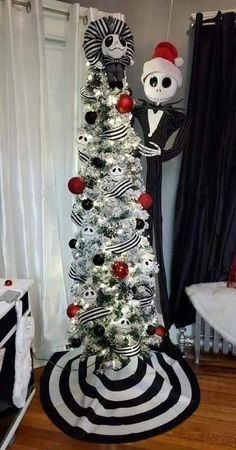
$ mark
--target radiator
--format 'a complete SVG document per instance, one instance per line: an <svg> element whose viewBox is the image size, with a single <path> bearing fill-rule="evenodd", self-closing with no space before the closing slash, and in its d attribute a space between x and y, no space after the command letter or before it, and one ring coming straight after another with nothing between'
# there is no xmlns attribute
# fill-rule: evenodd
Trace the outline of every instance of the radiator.
<svg viewBox="0 0 236 450"><path fill-rule="evenodd" d="M232 344L226 340L212 327L204 320L198 312L196 312L196 322L193 326L193 336L191 337L186 335L186 328L180 328L178 339L179 348L184 355L187 347L193 347L195 354L195 362L199 363L201 351L207 352L222 353L225 355L230 354L236 357L236 346Z"/></svg>

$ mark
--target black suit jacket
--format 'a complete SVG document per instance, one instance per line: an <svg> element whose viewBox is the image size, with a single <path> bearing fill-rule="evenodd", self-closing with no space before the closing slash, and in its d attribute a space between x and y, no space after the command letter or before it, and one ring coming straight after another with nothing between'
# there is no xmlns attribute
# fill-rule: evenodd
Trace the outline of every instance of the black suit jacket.
<svg viewBox="0 0 236 450"><path fill-rule="evenodd" d="M138 107L134 109L133 114L139 121L143 131L144 139L144 144L149 147L156 148L149 142L153 142L159 145L161 149L161 156L147 157L147 171L146 190L152 195L153 201L153 206L150 212L150 229L151 243L154 228L155 246L158 261L160 265L160 271L158 275L159 285L157 291L159 290L160 303L165 325L168 326L168 295L166 281L166 276L163 253L162 226L161 188L162 180L162 163L171 159L179 154L187 145L189 138L191 121L183 113L173 109L164 112L156 129L150 138L148 135L149 131L148 114L148 109L142 109ZM179 130L176 136L173 144L170 149L164 149L168 138L177 130Z"/></svg>

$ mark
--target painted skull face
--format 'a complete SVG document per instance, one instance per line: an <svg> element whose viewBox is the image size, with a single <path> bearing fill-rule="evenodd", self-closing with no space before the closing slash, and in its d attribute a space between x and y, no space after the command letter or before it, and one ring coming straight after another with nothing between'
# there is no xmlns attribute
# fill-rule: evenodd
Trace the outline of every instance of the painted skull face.
<svg viewBox="0 0 236 450"><path fill-rule="evenodd" d="M148 272L150 272L154 269L155 265L155 260L154 260L149 257L145 257L141 263L141 265L143 269L144 270Z"/></svg>
<svg viewBox="0 0 236 450"><path fill-rule="evenodd" d="M144 92L148 99L158 104L162 103L167 101L174 96L177 90L177 81L174 79L163 73L157 72L153 72L146 77L144 81Z"/></svg>
<svg viewBox="0 0 236 450"><path fill-rule="evenodd" d="M88 288L84 291L83 296L82 296L84 300L92 304L96 303L97 295L95 291L92 287L90 287Z"/></svg>
<svg viewBox="0 0 236 450"><path fill-rule="evenodd" d="M85 148L90 141L91 143L92 137L92 136L84 130L81 130L78 134L76 140L76 142L79 148L80 147Z"/></svg>
<svg viewBox="0 0 236 450"><path fill-rule="evenodd" d="M123 168L119 167L121 166L115 165L113 166L112 167L110 171L111 179L114 181L121 181L124 177L124 172Z"/></svg>
<svg viewBox="0 0 236 450"><path fill-rule="evenodd" d="M117 34L109 34L109 35L105 37L102 43L102 53L106 56L110 56L114 59L119 59L126 54L127 48L126 40L119 35Z"/></svg>
<svg viewBox="0 0 236 450"><path fill-rule="evenodd" d="M87 224L82 227L81 234L83 238L88 239L92 239L95 235L95 227L93 225Z"/></svg>
<svg viewBox="0 0 236 450"><path fill-rule="evenodd" d="M115 323L115 325L117 329L120 333L125 334L129 333L131 329L131 324L130 320L124 317L120 319Z"/></svg>

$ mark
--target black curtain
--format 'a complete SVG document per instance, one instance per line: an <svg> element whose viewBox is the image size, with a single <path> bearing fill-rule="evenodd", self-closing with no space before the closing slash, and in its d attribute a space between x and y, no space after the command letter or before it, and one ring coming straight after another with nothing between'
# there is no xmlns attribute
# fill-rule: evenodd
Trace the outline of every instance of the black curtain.
<svg viewBox="0 0 236 450"><path fill-rule="evenodd" d="M189 148L183 155L182 163L176 201L173 252L171 290L169 305L169 321L180 327L195 322L195 311L183 289L187 286L194 283L219 281L226 280L233 254L236 247L236 42L235 13L219 14L215 17L215 25L204 25L202 14L197 14L195 31L192 70L188 107L188 114L192 119L192 129Z"/></svg>

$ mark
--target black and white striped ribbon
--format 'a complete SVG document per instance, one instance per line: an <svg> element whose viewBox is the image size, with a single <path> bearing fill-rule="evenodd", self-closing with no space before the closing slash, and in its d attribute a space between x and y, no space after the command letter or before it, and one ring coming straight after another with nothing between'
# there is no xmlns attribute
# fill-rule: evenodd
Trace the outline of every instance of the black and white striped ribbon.
<svg viewBox="0 0 236 450"><path fill-rule="evenodd" d="M100 136L103 139L117 140L122 139L127 136L128 130L128 126L122 124L118 127L104 131Z"/></svg>
<svg viewBox="0 0 236 450"><path fill-rule="evenodd" d="M118 255L130 250L135 247L139 244L141 240L141 236L137 233L134 233L130 238L122 242L122 243L107 247L106 250L110 251L113 253Z"/></svg>
<svg viewBox="0 0 236 450"><path fill-rule="evenodd" d="M143 145L144 144L139 144L137 148L138 148L139 152L143 155L147 157L157 156L161 154L161 150L157 143L153 143L155 142L151 142L149 143L156 147L155 149L153 148L148 147Z"/></svg>
<svg viewBox="0 0 236 450"><path fill-rule="evenodd" d="M71 218L74 223L79 226L82 226L83 224L83 219L80 215L80 214L73 211L72 210Z"/></svg>
<svg viewBox="0 0 236 450"><path fill-rule="evenodd" d="M95 95L91 92L87 91L86 87L82 87L80 90L80 95L83 100L94 100L96 99Z"/></svg>
<svg viewBox="0 0 236 450"><path fill-rule="evenodd" d="M78 316L79 321L83 324L85 324L91 321L105 317L111 313L111 309L102 307L98 307L91 309L82 313Z"/></svg>
<svg viewBox="0 0 236 450"><path fill-rule="evenodd" d="M140 306L140 307L144 307L150 305L152 302L154 296L154 292L152 288L149 286L145 286L146 293L140 293L140 294L137 292L134 297L134 299L138 301Z"/></svg>
<svg viewBox="0 0 236 450"><path fill-rule="evenodd" d="M139 306L142 308L150 305L152 302L153 297L149 299L147 298L143 299L139 299L138 302L139 302Z"/></svg>
<svg viewBox="0 0 236 450"><path fill-rule="evenodd" d="M88 162L90 158L87 154L78 149L78 156L80 160L80 161L84 162Z"/></svg>
<svg viewBox="0 0 236 450"><path fill-rule="evenodd" d="M71 265L69 273L68 272L69 277L76 281L84 283L85 282L87 278L84 276L80 274L78 274L72 262L72 265Z"/></svg>
<svg viewBox="0 0 236 450"><path fill-rule="evenodd" d="M114 188L113 188L107 192L105 194L106 197L114 197L118 198L122 196L126 191L133 187L132 184L132 183L129 179L125 179L115 185Z"/></svg>
<svg viewBox="0 0 236 450"><path fill-rule="evenodd" d="M111 347L111 348L114 352L125 356L130 357L137 355L140 351L141 349L140 342L139 342L134 345L125 347Z"/></svg>

